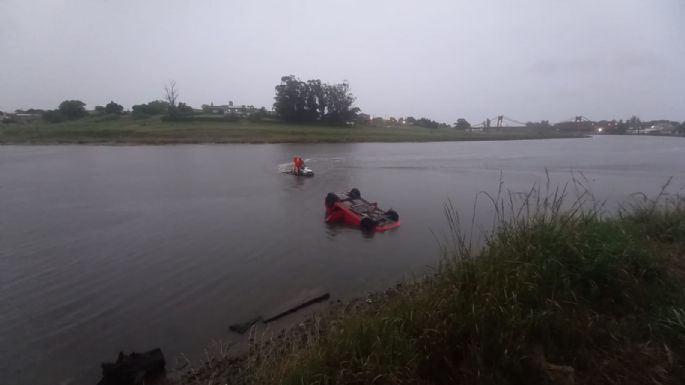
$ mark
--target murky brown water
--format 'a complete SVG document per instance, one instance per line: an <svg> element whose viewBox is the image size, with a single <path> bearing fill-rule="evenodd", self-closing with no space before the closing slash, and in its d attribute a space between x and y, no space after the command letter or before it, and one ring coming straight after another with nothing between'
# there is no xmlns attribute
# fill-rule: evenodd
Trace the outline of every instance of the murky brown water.
<svg viewBox="0 0 685 385"><path fill-rule="evenodd" d="M589 139L547 140L543 141L374 144L118 146L0 146L0 383L9 384L96 383L99 377L99 362L114 359L117 352L161 347L171 360L178 352L200 352L211 339L230 337L228 325L276 307L304 289L326 288L334 299L352 297L383 288L437 264L438 250L433 232L444 231L443 205L448 199L470 216L476 192L498 190L501 171L507 188L522 191L544 178L546 167L555 182L567 182L571 171L583 171L598 199L622 200L635 191L655 194L670 176L675 177L670 190L683 192L685 184L685 139L652 137L597 137ZM397 230L365 238L358 230L323 224L323 198L328 191L344 191L357 186L365 197L399 212L403 225ZM297 154L309 160L318 176L304 180L277 173L277 166ZM486 221L488 213L481 213L477 221Z"/></svg>

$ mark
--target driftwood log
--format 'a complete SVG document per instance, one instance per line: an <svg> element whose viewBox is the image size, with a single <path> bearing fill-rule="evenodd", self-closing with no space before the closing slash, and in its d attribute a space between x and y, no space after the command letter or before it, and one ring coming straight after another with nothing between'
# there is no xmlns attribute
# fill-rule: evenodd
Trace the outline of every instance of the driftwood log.
<svg viewBox="0 0 685 385"><path fill-rule="evenodd" d="M243 334L249 330L256 323L261 320L264 324L272 322L285 316L311 305L329 299L330 295L329 293L320 289L316 289L312 290L303 290L296 296L265 315L254 317L246 321L230 325L229 329L234 332L241 334Z"/></svg>
<svg viewBox="0 0 685 385"><path fill-rule="evenodd" d="M271 313L263 317L263 323L269 323L299 310L310 305L326 300L330 298L330 293L317 289L315 290L309 290L301 292L298 296L289 301Z"/></svg>

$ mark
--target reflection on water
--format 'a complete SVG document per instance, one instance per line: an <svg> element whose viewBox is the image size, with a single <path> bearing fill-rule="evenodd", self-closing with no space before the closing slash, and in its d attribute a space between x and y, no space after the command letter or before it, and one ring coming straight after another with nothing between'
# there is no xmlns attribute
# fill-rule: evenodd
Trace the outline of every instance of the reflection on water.
<svg viewBox="0 0 685 385"><path fill-rule="evenodd" d="M547 168L554 183L565 183L573 170L584 172L599 199L622 200L635 190L654 195L670 175L675 190L685 187L682 165L685 141L679 138L598 137L590 139L502 142L371 144L196 145L159 147L49 146L0 147L0 363L0 376L6 384L47 384L72 379L77 383L98 381L99 362L114 359L118 351L143 350L160 346L170 358L180 352L199 352L213 338L229 337L228 325L271 310L303 290L325 287L336 300L383 288L437 264L438 248L433 234L444 230L443 205L450 199L461 212L470 215L478 191L497 192L501 175L508 190L524 191L544 179ZM357 186L364 197L399 212L403 224L399 229L369 237L347 226L324 224L323 198L329 191L346 191ZM304 157L317 174L314 178L299 178L278 173L278 165L289 162L295 154ZM480 225L488 225L493 210L483 203L475 220Z"/></svg>

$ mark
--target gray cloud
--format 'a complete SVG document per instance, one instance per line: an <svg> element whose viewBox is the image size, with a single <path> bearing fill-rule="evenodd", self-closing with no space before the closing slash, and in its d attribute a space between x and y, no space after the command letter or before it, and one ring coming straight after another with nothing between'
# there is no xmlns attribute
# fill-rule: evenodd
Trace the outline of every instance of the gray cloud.
<svg viewBox="0 0 685 385"><path fill-rule="evenodd" d="M275 0L271 1L79 0L0 0L0 110L31 107L52 108L65 99L78 98L92 106L114 100L127 106L161 97L163 83L174 78L181 89L181 100L195 106L208 102L222 103L233 100L239 103L272 106L273 88L283 74L334 82L349 80L360 107L369 114L384 116L425 116L451 123L461 116L475 122L501 113L519 120L548 119L555 122L581 113L592 118L624 118L636 113L644 118L685 119L685 44L685 3L681 0L643 1L639 0L573 1L554 0L496 1L371 1Z"/></svg>

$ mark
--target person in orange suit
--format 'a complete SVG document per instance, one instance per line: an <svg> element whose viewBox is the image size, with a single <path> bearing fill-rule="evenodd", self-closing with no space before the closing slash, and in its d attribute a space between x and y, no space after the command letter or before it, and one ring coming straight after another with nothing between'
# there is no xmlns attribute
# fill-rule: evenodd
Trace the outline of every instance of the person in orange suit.
<svg viewBox="0 0 685 385"><path fill-rule="evenodd" d="M300 174L304 166L304 161L299 157L294 157L293 160L293 172L298 175Z"/></svg>

